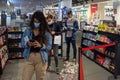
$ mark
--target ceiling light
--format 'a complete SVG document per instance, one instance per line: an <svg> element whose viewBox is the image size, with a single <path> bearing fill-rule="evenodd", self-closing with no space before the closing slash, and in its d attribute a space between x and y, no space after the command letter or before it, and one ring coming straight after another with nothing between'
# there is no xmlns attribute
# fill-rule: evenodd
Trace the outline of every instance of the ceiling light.
<svg viewBox="0 0 120 80"><path fill-rule="evenodd" d="M7 5L10 6L10 2L7 0Z"/></svg>

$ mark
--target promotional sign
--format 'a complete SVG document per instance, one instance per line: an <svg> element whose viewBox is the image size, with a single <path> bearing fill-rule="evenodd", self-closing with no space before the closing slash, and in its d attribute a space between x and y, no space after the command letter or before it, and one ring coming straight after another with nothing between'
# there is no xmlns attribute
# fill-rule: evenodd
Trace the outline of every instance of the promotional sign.
<svg viewBox="0 0 120 80"><path fill-rule="evenodd" d="M91 4L91 16L92 14L93 16L94 12L95 14L98 9L98 4Z"/></svg>

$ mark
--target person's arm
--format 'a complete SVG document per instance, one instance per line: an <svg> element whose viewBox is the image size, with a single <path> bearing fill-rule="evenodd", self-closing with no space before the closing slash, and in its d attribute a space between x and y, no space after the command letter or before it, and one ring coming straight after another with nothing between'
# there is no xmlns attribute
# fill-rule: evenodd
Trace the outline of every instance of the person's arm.
<svg viewBox="0 0 120 80"><path fill-rule="evenodd" d="M48 42L48 43L47 47L45 44L42 44L41 50L46 51L47 51L51 50L52 46L52 37L50 33L48 32L46 32L46 38Z"/></svg>
<svg viewBox="0 0 120 80"><path fill-rule="evenodd" d="M29 47L27 43L28 43L29 39L28 37L29 29L26 29L22 35L21 42L21 46L24 48L28 48Z"/></svg>
<svg viewBox="0 0 120 80"><path fill-rule="evenodd" d="M75 20L73 26L74 24L73 29L73 31L77 31L79 29L78 22L79 21Z"/></svg>

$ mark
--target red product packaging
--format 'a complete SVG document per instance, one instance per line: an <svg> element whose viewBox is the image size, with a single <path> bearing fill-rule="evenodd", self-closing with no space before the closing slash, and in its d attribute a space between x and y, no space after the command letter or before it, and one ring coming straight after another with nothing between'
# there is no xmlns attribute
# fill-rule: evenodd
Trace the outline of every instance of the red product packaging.
<svg viewBox="0 0 120 80"><path fill-rule="evenodd" d="M99 55L96 56L96 60L99 64L103 65L104 61L105 61L105 57L103 57Z"/></svg>

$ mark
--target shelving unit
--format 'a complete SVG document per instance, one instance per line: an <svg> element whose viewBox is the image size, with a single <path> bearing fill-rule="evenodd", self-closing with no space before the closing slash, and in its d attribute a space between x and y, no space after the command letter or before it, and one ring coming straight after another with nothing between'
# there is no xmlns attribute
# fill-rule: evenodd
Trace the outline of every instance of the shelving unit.
<svg viewBox="0 0 120 80"><path fill-rule="evenodd" d="M21 37L23 32L21 31L8 31L8 45L9 55L9 59L23 58L23 54L22 53L24 49L20 46Z"/></svg>
<svg viewBox="0 0 120 80"><path fill-rule="evenodd" d="M21 38L23 33L28 26L28 24L27 26L28 22L23 22L25 21L21 22L15 22L16 26L15 27L11 26L8 27L7 35L8 39L8 47L9 59L23 59L23 54L24 48L22 48L20 42L21 42Z"/></svg>
<svg viewBox="0 0 120 80"><path fill-rule="evenodd" d="M0 29L1 33L0 31L0 76L2 74L5 67L6 63L8 59L8 51L7 44L7 40L6 27L5 26L1 26Z"/></svg>
<svg viewBox="0 0 120 80"><path fill-rule="evenodd" d="M105 22L103 19L102 24L98 24L98 27L93 25L85 26L84 25L83 32L81 46L80 50L81 48L81 52L85 57L94 62L101 67L113 74L116 79L119 74L120 76L120 58L119 60L120 56L120 50L119 52L120 46L120 38L119 29L118 29L113 26L108 25L110 24L115 25L111 20L110 22L105 20ZM84 51L83 50L82 52L82 48L87 48L96 47L94 46L99 46L113 43L114 42L116 43L114 44L116 45L102 48L98 48L96 49L97 48L90 50L92 49Z"/></svg>

